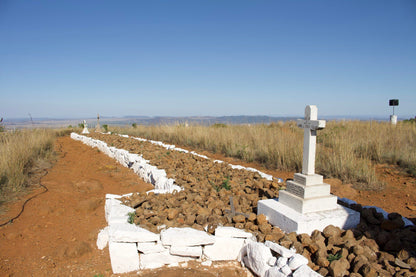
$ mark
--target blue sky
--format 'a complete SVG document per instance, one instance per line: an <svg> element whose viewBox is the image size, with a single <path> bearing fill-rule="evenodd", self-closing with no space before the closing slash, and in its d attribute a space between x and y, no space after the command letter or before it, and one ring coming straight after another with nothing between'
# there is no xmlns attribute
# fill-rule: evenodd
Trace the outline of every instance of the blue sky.
<svg viewBox="0 0 416 277"><path fill-rule="evenodd" d="M399 117L416 116L416 1L214 1L87 1L24 1L0 0L0 117L10 118L26 116L59 118L72 117L93 117L98 113L108 116L141 115L153 116L240 115L302 115L305 105L317 104L320 115L375 116L387 116L392 113L387 100L398 97L401 105L395 110Z"/></svg>

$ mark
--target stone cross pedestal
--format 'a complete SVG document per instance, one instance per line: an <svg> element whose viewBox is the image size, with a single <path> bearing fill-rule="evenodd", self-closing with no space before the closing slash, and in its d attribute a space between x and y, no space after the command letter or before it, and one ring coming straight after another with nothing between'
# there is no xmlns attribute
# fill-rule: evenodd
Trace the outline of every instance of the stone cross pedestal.
<svg viewBox="0 0 416 277"><path fill-rule="evenodd" d="M87 129L87 124L86 120L83 121L84 125L84 128L82 132L82 134L89 134L88 127Z"/></svg>
<svg viewBox="0 0 416 277"><path fill-rule="evenodd" d="M279 192L279 199L274 199L262 200L258 202L258 214L265 214L271 224L279 227L286 232L310 233L316 229L322 231L326 226L331 224L346 229L354 227L359 223L359 213L341 206L337 204L337 197L330 194L330 185L323 183L323 176L315 173L316 135L317 130L325 128L325 120L317 120L317 107L313 105L308 105L305 110L305 119L301 119L297 121L297 125L304 129L303 161L302 168L302 173L295 173L294 180L287 182L287 189Z"/></svg>

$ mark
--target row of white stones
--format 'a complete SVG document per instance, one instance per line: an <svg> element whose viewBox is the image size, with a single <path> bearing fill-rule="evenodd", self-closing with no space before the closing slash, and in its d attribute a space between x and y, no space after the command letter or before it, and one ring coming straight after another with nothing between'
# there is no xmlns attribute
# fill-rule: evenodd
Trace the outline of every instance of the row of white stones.
<svg viewBox="0 0 416 277"><path fill-rule="evenodd" d="M160 193L171 193L174 191L179 191L183 189L178 186L174 184L174 179L168 178L165 171L158 168L149 164L149 161L144 159L141 155L136 154L132 154L127 151L123 149L119 149L114 147L108 146L105 142L88 137L76 134L77 133L71 133L71 138L82 142L87 145L98 148L102 152L110 157L115 159L122 165L126 167L130 168L137 174L146 182L154 185L154 190L151 192Z"/></svg>
<svg viewBox="0 0 416 277"><path fill-rule="evenodd" d="M187 153L206 159L210 160L207 156L199 154L193 151L189 151L181 148L179 148L174 145L164 143L160 141L149 140L142 138L119 134L119 136L123 136L122 137L135 139L139 141L146 141L159 146L163 147L168 150L178 151L180 152ZM254 168L250 167L246 167L239 165L237 165L227 164L233 169L245 170L253 172L257 172L261 177L270 181L273 179L273 176L260 171ZM219 160L214 160L215 163L223 163L223 161Z"/></svg>
<svg viewBox="0 0 416 277"><path fill-rule="evenodd" d="M258 276L321 276L307 266L308 260L300 254L296 254L295 250L283 247L273 242L257 243L254 235L237 228L220 226L215 229L215 236L189 227L183 228L173 228L163 229L157 234L135 225L127 223L128 213L135 212L133 208L123 205L119 199L123 196L106 194L105 215L109 226L101 230L97 238L97 248L104 249L108 244L113 274L122 273L144 269L151 269L161 267L165 265L172 266L186 266L186 262L191 260L198 261L205 266L210 266L213 261L237 261L249 268ZM278 254L279 258L272 256L272 250Z"/></svg>

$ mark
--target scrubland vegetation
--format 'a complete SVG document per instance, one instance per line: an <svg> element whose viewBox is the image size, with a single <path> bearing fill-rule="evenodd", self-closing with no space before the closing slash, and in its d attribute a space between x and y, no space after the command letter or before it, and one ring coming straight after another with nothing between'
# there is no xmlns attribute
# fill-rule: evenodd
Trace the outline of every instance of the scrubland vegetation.
<svg viewBox="0 0 416 277"><path fill-rule="evenodd" d="M416 124L400 122L395 126L385 122L355 121L344 121L338 122L332 121L327 123L326 129L318 131L317 142L317 151L316 172L323 175L327 178L333 177L341 179L345 183L351 183L363 189L380 189L383 185L376 179L375 164L385 163L397 165L416 177ZM176 125L145 126L139 125L122 128L110 128L110 131L162 141L174 144L223 154L230 157L235 157L248 162L256 162L270 169L274 169L300 172L302 164L303 130L296 126L295 122L249 125L231 125L217 124L210 126L190 125L192 126Z"/></svg>
<svg viewBox="0 0 416 277"><path fill-rule="evenodd" d="M36 129L32 130L21 130L4 132L0 132L0 188L1 196L4 197L10 192L20 191L28 185L28 174L35 163L40 159L48 159L52 157L55 137L60 134L61 131L41 129Z"/></svg>

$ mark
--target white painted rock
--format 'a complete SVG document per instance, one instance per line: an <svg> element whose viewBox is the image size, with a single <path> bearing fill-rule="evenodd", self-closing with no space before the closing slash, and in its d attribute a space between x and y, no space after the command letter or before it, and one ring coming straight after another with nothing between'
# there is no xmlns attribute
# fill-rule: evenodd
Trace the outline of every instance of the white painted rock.
<svg viewBox="0 0 416 277"><path fill-rule="evenodd" d="M161 231L161 240L163 245L187 246L191 246L204 245L213 244L215 241L215 237L206 233L207 232L197 230L189 227L184 228L170 228Z"/></svg>
<svg viewBox="0 0 416 277"><path fill-rule="evenodd" d="M119 199L123 197L121 195L113 194L106 194L105 197L107 199Z"/></svg>
<svg viewBox="0 0 416 277"><path fill-rule="evenodd" d="M284 265L281 269L280 267L280 271L287 276L288 275L292 273L292 271L288 265Z"/></svg>
<svg viewBox="0 0 416 277"><path fill-rule="evenodd" d="M104 228L98 233L97 240L96 245L97 243L97 247L99 250L103 250L106 247L109 240L109 234L108 230L109 228L108 226Z"/></svg>
<svg viewBox="0 0 416 277"><path fill-rule="evenodd" d="M137 244L137 248L141 253L146 254L154 253L158 253L166 251L166 248L162 245L160 241L156 242L138 242Z"/></svg>
<svg viewBox="0 0 416 277"><path fill-rule="evenodd" d="M275 267L272 267L268 269L265 274L264 277L286 277L287 275L280 271L279 268Z"/></svg>
<svg viewBox="0 0 416 277"><path fill-rule="evenodd" d="M303 265L300 267L294 272L292 274L293 277L323 277L320 274L312 270L310 267L306 265Z"/></svg>
<svg viewBox="0 0 416 277"><path fill-rule="evenodd" d="M273 256L274 257L272 257L268 260L267 264L272 267L275 266L277 259L277 258Z"/></svg>
<svg viewBox="0 0 416 277"><path fill-rule="evenodd" d="M117 242L150 242L154 241L154 242L159 240L159 235L149 231L146 229L140 227L133 224L125 223L120 224L116 224L110 225L109 230L109 237L110 241Z"/></svg>
<svg viewBox="0 0 416 277"><path fill-rule="evenodd" d="M241 229L235 228L236 227L224 226L220 226L215 229L215 236L218 237L222 237L241 238L255 238L252 233L247 232Z"/></svg>
<svg viewBox="0 0 416 277"><path fill-rule="evenodd" d="M107 221L109 225L121 223L127 223L128 218L128 214L136 211L132 208L121 204L121 201L120 201L116 199L106 199L105 206L105 216Z"/></svg>
<svg viewBox="0 0 416 277"><path fill-rule="evenodd" d="M209 260L216 261L237 260L241 250L243 248L245 241L244 239L237 238L217 237L215 239L215 243L211 245L206 245L204 248L204 254Z"/></svg>
<svg viewBox="0 0 416 277"><path fill-rule="evenodd" d="M288 262L288 265L292 271L296 270L298 268L303 265L307 265L308 263L308 259L305 257L299 254L296 254L290 258Z"/></svg>
<svg viewBox="0 0 416 277"><path fill-rule="evenodd" d="M143 269L151 269L161 267L165 265L169 265L173 264L177 265L179 263L189 261L194 259L189 257L184 257L172 255L169 252L169 250L166 250L166 251L158 253L144 254L140 254L140 268Z"/></svg>
<svg viewBox="0 0 416 277"><path fill-rule="evenodd" d="M253 272L259 276L264 276L266 271L271 267L266 263L272 256L270 249L261 243L253 242L249 242L244 248L243 252L247 254L246 258L244 258L244 262L246 266L250 268Z"/></svg>
<svg viewBox="0 0 416 277"><path fill-rule="evenodd" d="M287 257L280 257L277 259L276 266L276 267L280 269L282 267L286 265L287 265L288 259Z"/></svg>
<svg viewBox="0 0 416 277"><path fill-rule="evenodd" d="M113 242L109 241L109 250L111 262L112 269L114 274L123 273L139 270L140 266L139 261L139 257L135 243L123 243Z"/></svg>
<svg viewBox="0 0 416 277"><path fill-rule="evenodd" d="M198 257L198 258L202 256L202 247L200 246L176 246L174 245L170 247L170 254L175 255L189 257Z"/></svg>
<svg viewBox="0 0 416 277"><path fill-rule="evenodd" d="M295 250L291 250L284 247L276 243L270 241L266 241L265 244L268 247L272 250L279 254L280 256L289 258L293 256L296 252Z"/></svg>

